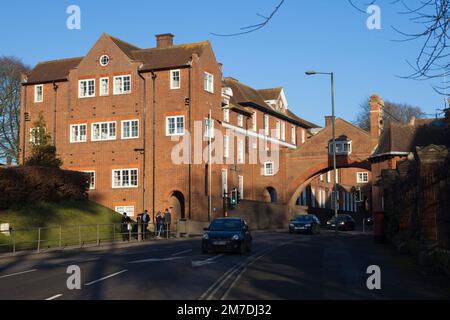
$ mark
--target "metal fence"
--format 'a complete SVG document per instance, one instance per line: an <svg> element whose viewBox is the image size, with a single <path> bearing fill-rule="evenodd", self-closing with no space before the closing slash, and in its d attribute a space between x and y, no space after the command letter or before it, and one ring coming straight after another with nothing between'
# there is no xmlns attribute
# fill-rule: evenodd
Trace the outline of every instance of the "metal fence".
<svg viewBox="0 0 450 320"><path fill-rule="evenodd" d="M107 224L55 226L24 229L12 229L0 231L0 253L15 253L21 251L33 250L39 253L51 248L60 249L68 247L77 247L81 248L89 246L99 246L106 243L123 242L140 242L157 238L170 238L173 234L172 228L167 233L167 225L162 225L159 231L153 223L147 224L130 223L120 224ZM176 231L176 224L173 226Z"/></svg>

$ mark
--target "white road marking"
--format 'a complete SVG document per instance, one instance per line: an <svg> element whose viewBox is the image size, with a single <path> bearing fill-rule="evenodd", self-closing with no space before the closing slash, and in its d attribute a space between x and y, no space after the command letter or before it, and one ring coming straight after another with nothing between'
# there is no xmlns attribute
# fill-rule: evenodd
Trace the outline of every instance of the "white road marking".
<svg viewBox="0 0 450 320"><path fill-rule="evenodd" d="M115 273L105 277L99 279L85 284L85 286L89 286L96 283L100 282L113 277L121 274L128 271L129 270L122 270L122 271Z"/></svg>
<svg viewBox="0 0 450 320"><path fill-rule="evenodd" d="M185 253L188 253L194 251L191 249L187 249L189 250L186 250L172 254L172 256L176 256L181 255Z"/></svg>
<svg viewBox="0 0 450 320"><path fill-rule="evenodd" d="M168 258L152 258L140 260L134 261L129 262L129 264L145 263L152 262L160 262L171 261L176 260L183 259L183 257L170 257Z"/></svg>
<svg viewBox="0 0 450 320"><path fill-rule="evenodd" d="M6 275L0 276L0 279L11 277L15 276L29 273L37 271L37 269L33 269L31 270L20 272L15 273Z"/></svg>
<svg viewBox="0 0 450 320"><path fill-rule="evenodd" d="M225 255L223 254L222 254L206 259L207 260L193 261L191 263L193 268L194 267L200 267L206 265L215 263L215 261Z"/></svg>
<svg viewBox="0 0 450 320"><path fill-rule="evenodd" d="M49 298L45 299L47 301L54 300L62 296L62 294L58 294Z"/></svg>

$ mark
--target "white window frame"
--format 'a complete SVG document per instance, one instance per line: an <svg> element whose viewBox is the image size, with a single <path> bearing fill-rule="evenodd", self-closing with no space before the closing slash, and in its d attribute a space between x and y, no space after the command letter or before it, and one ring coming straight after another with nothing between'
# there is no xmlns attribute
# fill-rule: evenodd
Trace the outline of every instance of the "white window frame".
<svg viewBox="0 0 450 320"><path fill-rule="evenodd" d="M134 189L139 187L139 169L135 168L128 168L126 169L113 169L112 172L112 188L115 189ZM128 172L129 183L128 187L123 184L123 180L124 172ZM136 171L136 185L131 185L131 173L132 171ZM120 185L118 186L115 185L115 172L120 172Z"/></svg>
<svg viewBox="0 0 450 320"><path fill-rule="evenodd" d="M223 111L223 118L224 122L225 122L229 123L230 121L230 114L229 110L230 112L229 108L224 108Z"/></svg>
<svg viewBox="0 0 450 320"><path fill-rule="evenodd" d="M335 144L336 151L336 155L350 155L352 152L352 141L336 141ZM329 154L332 155L333 153L333 142L330 142L329 145ZM345 146L347 146L347 151L345 151ZM336 150L338 149L339 146L340 148L340 150Z"/></svg>
<svg viewBox="0 0 450 320"><path fill-rule="evenodd" d="M257 129L257 112L255 112L257 111L253 112L252 119L252 127L253 131L255 131L256 133Z"/></svg>
<svg viewBox="0 0 450 320"><path fill-rule="evenodd" d="M93 186L92 184L92 180L90 176L89 185L89 190L95 190L96 188L96 172L93 170L90 170L86 171L81 171L88 174L93 174Z"/></svg>
<svg viewBox="0 0 450 320"><path fill-rule="evenodd" d="M239 195L239 199L244 199L244 176L240 175L238 177L238 185Z"/></svg>
<svg viewBox="0 0 450 320"><path fill-rule="evenodd" d="M207 72L204 72L203 77L204 86L204 90L210 93L214 93L214 76L211 74Z"/></svg>
<svg viewBox="0 0 450 320"><path fill-rule="evenodd" d="M281 140L284 141L286 140L286 130L285 123L283 120L281 123Z"/></svg>
<svg viewBox="0 0 450 320"><path fill-rule="evenodd" d="M270 134L270 120L269 115L265 114L264 117L264 130L265 136L269 136Z"/></svg>
<svg viewBox="0 0 450 320"><path fill-rule="evenodd" d="M134 139L138 139L139 137L139 119L132 119L130 120L122 120L121 123L121 139L126 140ZM125 137L125 133L124 128L126 123L129 123L130 136L129 137ZM137 135L135 136L132 135L133 131L132 128L133 122L137 122Z"/></svg>
<svg viewBox="0 0 450 320"><path fill-rule="evenodd" d="M274 162L264 162L264 176L275 176L275 171ZM268 166L269 165L271 165L271 173L269 173Z"/></svg>
<svg viewBox="0 0 450 320"><path fill-rule="evenodd" d="M208 128L207 124L209 120L209 118L205 118L204 121L204 136L205 138L209 138L213 139L214 137L214 119L211 118L210 120L211 122L211 128Z"/></svg>
<svg viewBox="0 0 450 320"><path fill-rule="evenodd" d="M281 122L280 120L276 120L276 139L280 140L281 138Z"/></svg>
<svg viewBox="0 0 450 320"><path fill-rule="evenodd" d="M293 145L296 145L296 127L294 126L292 126L291 131L291 141Z"/></svg>
<svg viewBox="0 0 450 320"><path fill-rule="evenodd" d="M110 121L108 122L100 122L92 123L91 126L91 141L95 142L104 141L112 141L117 139L117 122L115 121ZM107 138L103 139L102 138L101 132L102 126L103 124L107 124L107 129L108 133L107 134ZM95 138L94 133L95 135L95 131L94 127L95 125L99 125L99 138ZM115 124L115 135L113 136L110 134L111 130L111 124Z"/></svg>
<svg viewBox="0 0 450 320"><path fill-rule="evenodd" d="M99 64L103 67L105 67L109 65L110 61L110 57L107 55L106 54L102 55L99 59ZM103 58L105 58L108 60L105 62L103 62Z"/></svg>
<svg viewBox="0 0 450 320"><path fill-rule="evenodd" d="M228 193L228 170L226 169L222 169L222 196L225 196L226 193Z"/></svg>
<svg viewBox="0 0 450 320"><path fill-rule="evenodd" d="M239 139L238 142L238 147L237 164L245 164L245 142L243 139Z"/></svg>
<svg viewBox="0 0 450 320"><path fill-rule="evenodd" d="M306 134L305 129L302 129L302 144L304 144L306 140Z"/></svg>
<svg viewBox="0 0 450 320"><path fill-rule="evenodd" d="M34 102L37 103L42 103L44 98L44 87L41 83L41 85L35 85L34 88ZM41 92L40 97L40 99L38 99L38 88L40 88Z"/></svg>
<svg viewBox="0 0 450 320"><path fill-rule="evenodd" d="M70 143L83 143L87 142L87 124L85 123L81 124L74 124L70 125ZM84 140L81 139L81 127L83 126L85 127L85 131ZM75 128L76 127L78 131L78 138L76 139L74 138L73 133L73 128Z"/></svg>
<svg viewBox="0 0 450 320"><path fill-rule="evenodd" d="M183 115L181 116L167 116L166 119L166 136L183 136L185 133L185 116ZM175 128L175 132L174 133L170 133L169 130L169 121L172 119L174 119ZM182 118L183 120L183 128L182 132L178 132L178 119L179 119Z"/></svg>
<svg viewBox="0 0 450 320"><path fill-rule="evenodd" d="M170 70L170 89L173 90L180 89L181 87L181 71L180 69L176 69L174 70ZM178 86L175 85L174 75L177 71L178 73Z"/></svg>
<svg viewBox="0 0 450 320"><path fill-rule="evenodd" d="M360 184L365 184L369 183L369 176L368 172L357 172L357 183Z"/></svg>
<svg viewBox="0 0 450 320"><path fill-rule="evenodd" d="M113 93L114 95L118 95L131 94L132 90L132 78L130 74L126 75L116 76L113 77ZM124 78L126 78L129 77L130 81L129 79L130 84L129 86L129 90L125 91L125 83ZM119 79L123 80L122 81L120 87L116 84L116 81Z"/></svg>
<svg viewBox="0 0 450 320"><path fill-rule="evenodd" d="M238 114L237 117L237 121L238 127L242 127L240 128L244 127L244 116L242 114Z"/></svg>
<svg viewBox="0 0 450 320"><path fill-rule="evenodd" d="M82 79L78 81L78 97L81 98L90 98L95 97L96 78L93 79ZM86 83L87 88L86 95L82 95L81 85L82 83ZM89 94L90 82L93 82L93 87L92 85L93 90L93 94Z"/></svg>
<svg viewBox="0 0 450 320"><path fill-rule="evenodd" d="M331 183L331 171L328 171L327 174L327 183Z"/></svg>
<svg viewBox="0 0 450 320"><path fill-rule="evenodd" d="M103 77L99 79L99 90L100 96L109 96L109 77ZM103 91L103 82L105 79L107 84L106 88L106 92Z"/></svg>
<svg viewBox="0 0 450 320"><path fill-rule="evenodd" d="M34 131L39 131L40 128L39 127L37 128L30 128L30 136L29 140L30 144L35 145L40 145L41 142L39 141L38 143L36 140L36 134L35 136Z"/></svg>
<svg viewBox="0 0 450 320"><path fill-rule="evenodd" d="M230 140L228 135L224 135L224 156L225 158L229 158L230 156L229 150Z"/></svg>
<svg viewBox="0 0 450 320"><path fill-rule="evenodd" d="M115 211L120 214L123 215L123 213L126 213L128 217L133 218L135 217L135 206L129 206L123 205L125 206L115 206ZM130 212L132 211L132 215ZM130 210L131 208L132 210Z"/></svg>

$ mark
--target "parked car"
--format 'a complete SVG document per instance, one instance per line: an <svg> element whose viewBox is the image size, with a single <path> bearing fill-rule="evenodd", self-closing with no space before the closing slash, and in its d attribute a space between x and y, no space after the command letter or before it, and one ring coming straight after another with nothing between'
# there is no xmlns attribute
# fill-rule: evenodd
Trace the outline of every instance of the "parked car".
<svg viewBox="0 0 450 320"><path fill-rule="evenodd" d="M219 218L212 221L209 227L205 229L202 241L202 252L207 253L211 251L218 252L237 252L242 254L251 251L252 237L247 222L241 218Z"/></svg>
<svg viewBox="0 0 450 320"><path fill-rule="evenodd" d="M339 214L337 220L338 226L338 230L349 231L354 231L356 226L355 220L349 215L341 214ZM330 229L335 229L336 227L336 218L334 217L327 222L327 227Z"/></svg>
<svg viewBox="0 0 450 320"><path fill-rule="evenodd" d="M289 226L289 232L292 233L303 233L316 234L320 233L321 224L319 219L314 215L299 215L290 221Z"/></svg>

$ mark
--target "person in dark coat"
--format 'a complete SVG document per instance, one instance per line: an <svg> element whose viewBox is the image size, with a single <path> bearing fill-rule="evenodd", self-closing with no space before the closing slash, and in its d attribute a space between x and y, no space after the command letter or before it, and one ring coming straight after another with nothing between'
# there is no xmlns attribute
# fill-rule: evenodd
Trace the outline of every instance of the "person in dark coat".
<svg viewBox="0 0 450 320"><path fill-rule="evenodd" d="M167 238L170 237L171 218L171 214L168 208L167 210L167 207L164 213L164 219L166 230L166 236Z"/></svg>
<svg viewBox="0 0 450 320"><path fill-rule="evenodd" d="M161 234L163 223L163 219L162 215L160 211L159 210L156 216L156 228L157 236L159 239Z"/></svg>
<svg viewBox="0 0 450 320"><path fill-rule="evenodd" d="M121 224L121 232L123 240L124 241L128 241L130 240L129 233L129 227L131 227L131 220L127 215L126 213L123 213Z"/></svg>
<svg viewBox="0 0 450 320"><path fill-rule="evenodd" d="M148 229L148 225L150 220L150 217L148 213L148 210L145 210L142 215L142 222L141 220L142 226L142 239L145 240L146 238L146 234Z"/></svg>

